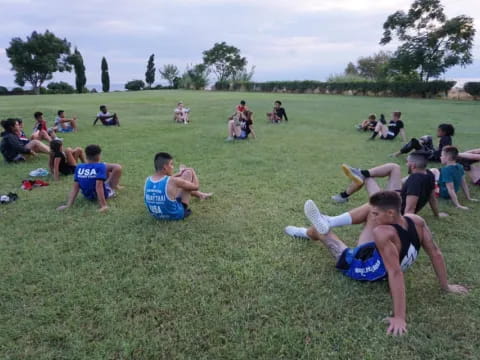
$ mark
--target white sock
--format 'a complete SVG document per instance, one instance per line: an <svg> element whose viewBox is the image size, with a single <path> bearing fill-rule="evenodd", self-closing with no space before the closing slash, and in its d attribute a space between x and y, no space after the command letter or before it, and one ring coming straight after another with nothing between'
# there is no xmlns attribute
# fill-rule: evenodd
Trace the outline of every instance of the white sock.
<svg viewBox="0 0 480 360"><path fill-rule="evenodd" d="M352 220L351 215L347 212L340 215L331 217L329 216L327 217L331 227L339 227L343 226L350 225L352 224Z"/></svg>

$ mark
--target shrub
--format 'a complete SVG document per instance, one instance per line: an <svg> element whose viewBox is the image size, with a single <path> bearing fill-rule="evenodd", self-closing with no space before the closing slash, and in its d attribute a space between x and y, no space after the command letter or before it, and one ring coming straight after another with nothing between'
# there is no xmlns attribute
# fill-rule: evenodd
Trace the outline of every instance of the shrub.
<svg viewBox="0 0 480 360"><path fill-rule="evenodd" d="M52 82L47 85L47 88L51 94L71 94L75 93L75 89L69 84L65 82Z"/></svg>
<svg viewBox="0 0 480 360"><path fill-rule="evenodd" d="M464 89L465 91L476 99L480 96L480 82L468 82L464 84Z"/></svg>
<svg viewBox="0 0 480 360"><path fill-rule="evenodd" d="M144 89L145 85L144 81L142 80L134 80L127 82L125 85L125 89L131 91L138 91Z"/></svg>
<svg viewBox="0 0 480 360"><path fill-rule="evenodd" d="M7 90L9 89L3 86L0 86L0 96L4 95L8 95L9 91Z"/></svg>
<svg viewBox="0 0 480 360"><path fill-rule="evenodd" d="M25 92L26 91L22 88L20 87L16 87L11 90L10 94L15 95L23 95Z"/></svg>

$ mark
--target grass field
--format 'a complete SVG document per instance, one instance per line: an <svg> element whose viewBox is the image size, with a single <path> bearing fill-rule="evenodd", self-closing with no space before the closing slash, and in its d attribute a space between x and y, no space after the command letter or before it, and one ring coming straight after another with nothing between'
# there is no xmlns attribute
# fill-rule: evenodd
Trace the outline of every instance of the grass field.
<svg viewBox="0 0 480 360"><path fill-rule="evenodd" d="M363 191L343 205L332 204L329 196L344 189L347 182L339 167L342 162L367 167L392 160L386 155L397 150L402 142L365 141L367 135L356 132L352 126L372 112L389 114L399 108L403 113L408 137L432 134L440 122L452 122L456 128L455 142L462 150L479 146L480 103L431 100L303 95L287 95L165 91L131 93L0 97L0 117L22 117L30 133L33 111L43 111L51 124L57 109L79 117L79 134L65 134L66 146L102 145L104 162L118 162L124 166L123 191L109 203L109 213L98 214L96 205L79 198L73 208L61 214L54 209L66 201L72 178L27 192L18 189L30 170L47 166L47 155L16 165L0 164L0 194L16 190L20 197L16 204L0 205L0 359L476 359L480 359L480 264L478 260L480 204L467 203L462 194L459 201L472 208L467 213L453 208L448 202L441 202L440 207L452 216L437 221L426 207L421 213L430 225L445 256L451 281L473 287L466 297L442 294L426 254L422 252L416 264L406 274L408 335L401 338L386 337L384 319L392 309L387 283L366 284L353 282L337 272L326 250L309 242L290 238L282 234L285 224L306 225L302 203L311 197L327 214L341 213L368 200ZM143 180L153 172L153 155L160 150L171 152L177 162L196 167L203 190L215 192L213 199L192 202L193 215L186 222L164 223L149 217L143 203ZM256 114L256 140L226 143L226 118L243 97ZM102 102L121 116L121 128L92 127L92 120ZM278 126L268 125L263 117L277 97L283 101L291 121ZM192 123L187 126L174 124L170 119L177 100L192 108ZM352 246L361 228L351 227L337 231ZM473 196L480 198L480 189L472 189Z"/></svg>

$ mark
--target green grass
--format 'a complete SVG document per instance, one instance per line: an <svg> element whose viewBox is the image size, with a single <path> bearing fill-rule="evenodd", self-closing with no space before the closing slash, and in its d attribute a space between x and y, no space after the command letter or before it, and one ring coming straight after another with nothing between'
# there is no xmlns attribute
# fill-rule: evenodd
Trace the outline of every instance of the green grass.
<svg viewBox="0 0 480 360"><path fill-rule="evenodd" d="M408 137L432 134L440 122L452 122L457 130L454 141L462 150L478 146L480 103L430 100L330 96L161 91L114 94L0 97L1 117L19 116L25 120L27 132L31 130L33 111L43 111L50 123L59 107L79 117L80 133L64 135L66 146L102 145L104 161L122 163L124 190L109 203L109 213L98 214L96 205L79 198L73 208L62 214L54 209L65 201L73 178L27 192L18 189L30 170L48 165L46 155L18 165L0 164L0 193L18 191L20 198L15 204L0 205L0 358L5 359L337 359L479 359L480 309L479 204L467 204L472 210L463 212L442 201L441 210L451 213L448 219L436 220L427 208L422 211L444 253L451 280L474 288L466 298L442 293L424 251L406 277L409 334L402 338L387 337L383 320L392 309L387 283L364 284L349 280L336 271L327 251L309 242L289 238L282 233L286 224L306 225L302 204L310 197L327 213L337 214L368 200L363 192L344 205L331 204L330 197L348 183L338 167L344 161L364 168L391 160L386 156L399 148L401 142L366 141L366 135L356 132L352 126L371 112L387 114L399 108L403 113ZM168 223L153 220L143 205L143 182L153 172L153 155L160 150L173 153L177 164L184 163L197 169L203 190L216 192L212 200L192 202L193 214L187 221ZM227 117L243 97L256 114L257 141L225 143ZM91 127L93 117L102 102L121 115L121 128ZM277 97L282 100L292 121L278 126L265 124L264 115ZM192 124L185 126L171 122L172 111L179 99L192 109ZM352 246L360 230L357 226L337 231ZM473 196L480 197L479 189L472 189Z"/></svg>

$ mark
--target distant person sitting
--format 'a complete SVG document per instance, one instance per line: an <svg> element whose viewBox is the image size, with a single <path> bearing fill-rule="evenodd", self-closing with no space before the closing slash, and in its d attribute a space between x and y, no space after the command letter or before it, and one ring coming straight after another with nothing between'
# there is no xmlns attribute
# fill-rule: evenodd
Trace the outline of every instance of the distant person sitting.
<svg viewBox="0 0 480 360"><path fill-rule="evenodd" d="M48 128L47 123L43 116L43 112L35 112L34 115L35 122L33 132L31 138L33 140L44 140L48 142L49 142L56 138L56 135L54 129L50 128Z"/></svg>
<svg viewBox="0 0 480 360"><path fill-rule="evenodd" d="M240 140L246 140L251 133L253 139L257 138L256 137L253 127L253 113L247 110L243 113L230 117L228 123L228 134L227 141Z"/></svg>
<svg viewBox="0 0 480 360"><path fill-rule="evenodd" d="M74 174L78 161L86 162L84 152L82 148L78 147L73 149L69 147L64 149L61 141L57 140L53 140L50 144L50 156L49 167L52 175L55 181L57 181L60 179L60 175L65 175L65 176Z"/></svg>
<svg viewBox="0 0 480 360"><path fill-rule="evenodd" d="M97 115L96 119L94 120L93 125L97 125L95 124L100 120L103 125L106 126L112 126L117 125L115 126L120 126L120 123L118 117L116 113L111 114L107 109L106 105L101 105L100 107L100 111Z"/></svg>
<svg viewBox="0 0 480 360"><path fill-rule="evenodd" d="M363 121L359 124L354 127L359 131L374 131L377 124L376 115L374 114L370 114L367 119Z"/></svg>
<svg viewBox="0 0 480 360"><path fill-rule="evenodd" d="M178 123L188 124L190 122L189 117L190 110L189 108L185 108L183 103L181 102L180 101L174 111L174 120Z"/></svg>
<svg viewBox="0 0 480 360"><path fill-rule="evenodd" d="M97 145L90 145L85 148L85 152L87 163L77 165L74 174L74 183L66 205L59 206L56 210L63 210L67 209L73 205L80 190L87 200L98 201L100 207L99 212L105 212L108 208L106 200L114 196L116 190L120 189L119 181L122 174L122 169L121 165L100 162L101 158L101 148Z"/></svg>
<svg viewBox="0 0 480 360"><path fill-rule="evenodd" d="M58 116L55 119L55 130L62 133L75 132L77 131L77 121L76 117L72 117L71 119L66 118L64 110L59 110L57 113Z"/></svg>
<svg viewBox="0 0 480 360"><path fill-rule="evenodd" d="M402 120L400 120L401 112L397 111L392 113L392 119L387 125L380 122L377 123L373 133L370 139L374 140L377 135L380 134L380 140L392 140L396 138L400 134L404 142L406 142L405 126Z"/></svg>
<svg viewBox="0 0 480 360"><path fill-rule="evenodd" d="M285 109L280 105L282 105L281 101L276 100L278 101L275 101L273 110L271 113L267 113L267 120L273 123L279 123L284 120L288 122L288 118Z"/></svg>
<svg viewBox="0 0 480 360"><path fill-rule="evenodd" d="M164 151L156 154L154 160L155 174L147 178L144 187L144 202L150 214L155 218L161 220L181 220L187 217L192 213L189 207L191 196L204 200L212 196L212 193L204 193L199 191L199 181L194 169L180 165L180 172L174 175L174 165L172 156Z"/></svg>
<svg viewBox="0 0 480 360"><path fill-rule="evenodd" d="M0 150L6 162L18 162L26 160L25 155L36 155L37 152L49 153L49 147L38 140L34 140L22 141L20 137L22 132L18 119L9 118L0 122L5 131L0 134L2 138L0 145Z"/></svg>
<svg viewBox="0 0 480 360"><path fill-rule="evenodd" d="M446 146L443 150L441 156L441 163L446 166L440 169L430 169L435 176L438 182L440 198L447 199L451 199L453 204L458 208L468 211L468 207L464 206L460 204L457 195L457 194L461 186L467 200L476 202L476 199L471 198L468 186L465 179L463 166L456 162L458 155L458 149L453 146Z"/></svg>
<svg viewBox="0 0 480 360"><path fill-rule="evenodd" d="M429 161L440 162L440 158L442 150L445 146L452 145L452 138L454 135L455 131L454 127L450 124L439 124L437 131L437 135L440 139L438 149L434 148L431 135L425 135L419 138L420 139L413 138L406 144L397 152L391 155L394 156L398 156L402 154L407 154L413 150L417 151L421 151L429 155L427 157Z"/></svg>

